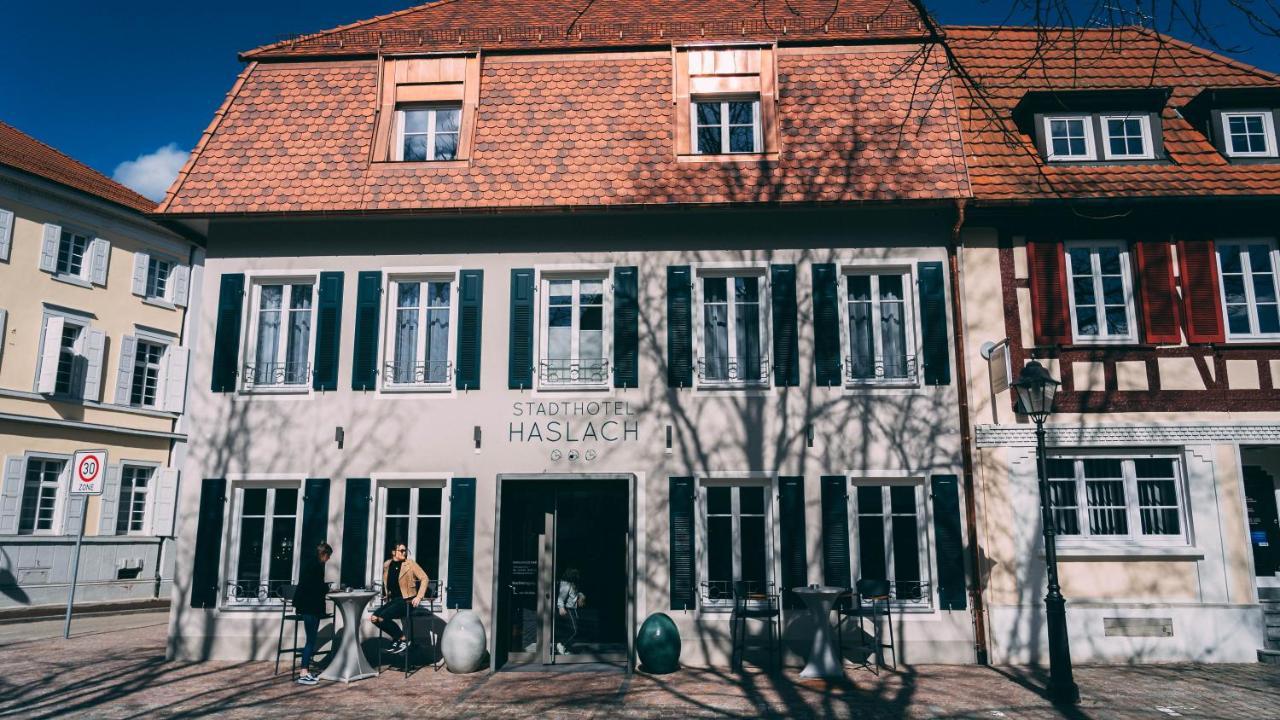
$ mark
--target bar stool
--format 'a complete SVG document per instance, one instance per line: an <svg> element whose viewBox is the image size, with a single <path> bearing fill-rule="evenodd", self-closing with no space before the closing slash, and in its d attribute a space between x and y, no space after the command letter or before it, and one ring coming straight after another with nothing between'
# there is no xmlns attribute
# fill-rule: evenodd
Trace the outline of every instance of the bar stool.
<svg viewBox="0 0 1280 720"><path fill-rule="evenodd" d="M416 608L409 603L405 602L405 612L401 619L405 635L410 641L410 645L403 653L403 670L405 678L409 677L411 666L410 656L415 646L412 642L415 636L414 627L414 617L434 618L443 608L440 601L442 586L438 580L428 580L427 590L422 600ZM442 663L442 655L439 648L439 639L434 623L428 622L428 643L433 649L434 653L431 665L433 671L438 671ZM383 643L379 642L377 663L380 672L382 665Z"/></svg>
<svg viewBox="0 0 1280 720"><path fill-rule="evenodd" d="M279 673L280 657L288 653L291 657L291 675L296 675L298 660L302 652L302 648L298 643L298 629L303 620L302 615L296 611L294 604L297 588L293 583L280 586L279 593L281 600L281 609L275 665L273 675ZM283 641L286 622L293 622L293 634L292 647L283 647ZM333 613L327 613L320 616L321 620L334 618ZM308 672L309 668L303 668L304 672Z"/></svg>
<svg viewBox="0 0 1280 720"><path fill-rule="evenodd" d="M733 612L731 618L731 668L742 669L742 661L746 648L746 620L761 620L766 623L768 630L768 650L775 669L781 667L780 616L779 596L773 592L773 583L764 583L765 592L753 592L752 587L753 583L746 581L734 581L733 586Z"/></svg>
<svg viewBox="0 0 1280 720"><path fill-rule="evenodd" d="M839 646L843 654L843 629L844 619L856 618L860 644L865 634L863 620L869 619L872 626L870 635L874 639L871 648L875 651L876 664L873 668L869 663L863 663L878 675L880 667L884 665L884 649L893 651L893 669L896 670L896 652L891 607L891 585L888 580L861 579L856 582L855 590L848 599L844 598L836 605ZM889 639L888 643L883 642L883 636L880 618L884 618L888 631Z"/></svg>

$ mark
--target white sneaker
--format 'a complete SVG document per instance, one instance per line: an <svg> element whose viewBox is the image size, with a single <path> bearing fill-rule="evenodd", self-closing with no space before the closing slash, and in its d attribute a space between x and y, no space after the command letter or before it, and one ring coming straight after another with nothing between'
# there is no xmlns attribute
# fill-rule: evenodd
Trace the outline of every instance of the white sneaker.
<svg viewBox="0 0 1280 720"><path fill-rule="evenodd" d="M564 655L568 654L565 646L561 643L557 642L555 646L558 655Z"/></svg>
<svg viewBox="0 0 1280 720"><path fill-rule="evenodd" d="M318 678L309 672L308 672L297 679L297 683L303 685L316 685L318 682Z"/></svg>
<svg viewBox="0 0 1280 720"><path fill-rule="evenodd" d="M393 655L403 653L408 647L407 643L401 641L397 641L389 648L388 653Z"/></svg>

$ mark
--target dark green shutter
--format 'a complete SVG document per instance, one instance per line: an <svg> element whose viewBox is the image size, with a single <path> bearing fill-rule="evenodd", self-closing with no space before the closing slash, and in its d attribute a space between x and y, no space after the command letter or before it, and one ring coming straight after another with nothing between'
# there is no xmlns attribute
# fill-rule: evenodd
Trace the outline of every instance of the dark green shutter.
<svg viewBox="0 0 1280 720"><path fill-rule="evenodd" d="M804 477L779 477L780 542L782 579L781 588L784 605L789 608L803 605L789 590L799 587L805 587L808 583L805 529L805 512Z"/></svg>
<svg viewBox="0 0 1280 720"><path fill-rule="evenodd" d="M362 588L368 586L367 567L371 497L371 480L367 478L348 478L345 482L345 493L343 527L341 547L342 556L340 577L343 587Z"/></svg>
<svg viewBox="0 0 1280 720"><path fill-rule="evenodd" d="M328 479L312 479L305 479L304 488L301 527L299 542L299 550L295 553L297 566L301 569L302 563L315 557L315 549L318 544L327 540L328 530L329 491L330 483Z"/></svg>
<svg viewBox="0 0 1280 720"><path fill-rule="evenodd" d="M245 278L244 274L229 273L221 275L219 303L213 351L211 388L213 392L234 392L236 388L236 379L238 366Z"/></svg>
<svg viewBox="0 0 1280 720"><path fill-rule="evenodd" d="M670 584L670 610L691 610L696 607L695 586L694 534L695 530L694 477L670 477L669 482L669 508L670 518L669 533L670 543L669 562Z"/></svg>
<svg viewBox="0 0 1280 720"><path fill-rule="evenodd" d="M509 389L527 389L533 387L534 287L534 269L511 269L510 323L509 332Z"/></svg>
<svg viewBox="0 0 1280 720"><path fill-rule="evenodd" d="M614 346L614 386L618 388L638 388L639 342L638 269L633 266L615 267L613 295L614 309L613 324Z"/></svg>
<svg viewBox="0 0 1280 720"><path fill-rule="evenodd" d="M317 307L316 330L316 341L313 376L313 390L337 390L342 303L344 278L343 272L321 272L320 277Z"/></svg>
<svg viewBox="0 0 1280 720"><path fill-rule="evenodd" d="M357 390L376 390L378 374L377 364L380 327L382 283L382 273L378 271L360 271L358 277L353 356L352 361L352 389Z"/></svg>
<svg viewBox="0 0 1280 720"><path fill-rule="evenodd" d="M838 272L835 264L814 264L812 268L813 288L814 359L817 385L822 386L841 386L841 349L838 301Z"/></svg>
<svg viewBox="0 0 1280 720"><path fill-rule="evenodd" d="M934 475L931 479L931 494L933 505L934 524L939 587L938 591L940 607L945 610L962 610L966 608L967 592L957 475Z"/></svg>
<svg viewBox="0 0 1280 720"><path fill-rule="evenodd" d="M771 293L773 340L774 384L779 387L799 386L799 364L797 318L796 269L795 265L771 265Z"/></svg>
<svg viewBox="0 0 1280 720"><path fill-rule="evenodd" d="M843 476L822 476L821 481L823 570L825 585L847 588L852 587L850 560L850 541L848 507L848 479Z"/></svg>
<svg viewBox="0 0 1280 720"><path fill-rule="evenodd" d="M190 604L192 608L216 608L218 597L219 570L223 541L223 523L226 494L226 479L202 479L194 555L192 567Z"/></svg>
<svg viewBox="0 0 1280 720"><path fill-rule="evenodd" d="M457 351L456 386L459 390L480 389L482 321L483 279L483 270L462 270L460 274L458 346Z"/></svg>
<svg viewBox="0 0 1280 720"><path fill-rule="evenodd" d="M949 385L951 377L947 325L945 284L943 276L943 265L939 262L923 262L918 264L924 377L926 385Z"/></svg>
<svg viewBox="0 0 1280 720"><path fill-rule="evenodd" d="M691 270L689 266L667 266L667 333L668 383L670 387L688 387L693 385L693 353L692 342L693 320Z"/></svg>
<svg viewBox="0 0 1280 720"><path fill-rule="evenodd" d="M451 481L448 562L447 603L448 608L470 609L472 605L472 597L474 558L474 540L476 480L472 478L455 478Z"/></svg>

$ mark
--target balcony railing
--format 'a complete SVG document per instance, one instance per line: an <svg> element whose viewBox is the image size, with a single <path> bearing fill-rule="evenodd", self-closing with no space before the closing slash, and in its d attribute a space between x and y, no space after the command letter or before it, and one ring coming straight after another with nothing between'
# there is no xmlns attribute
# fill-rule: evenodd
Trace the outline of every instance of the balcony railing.
<svg viewBox="0 0 1280 720"><path fill-rule="evenodd" d="M448 386L453 380L453 364L450 360L407 363L401 363L394 361L386 362L384 366L384 382L390 385L399 386Z"/></svg>
<svg viewBox="0 0 1280 720"><path fill-rule="evenodd" d="M261 388L305 386L310 382L311 376L310 362L287 362L285 363L245 363L243 376L245 388Z"/></svg>
<svg viewBox="0 0 1280 720"><path fill-rule="evenodd" d="M569 386L604 385L608 383L610 374L608 360L601 358L580 358L576 359L547 359L539 362L539 377L542 384L550 386Z"/></svg>
<svg viewBox="0 0 1280 720"><path fill-rule="evenodd" d="M846 381L850 383L899 383L908 384L917 382L918 374L918 363L915 355L901 355L887 358L882 356L866 357L846 357L844 365Z"/></svg>
<svg viewBox="0 0 1280 720"><path fill-rule="evenodd" d="M282 588L289 584L289 580L269 581L245 581L235 582L227 581L224 585L224 597L227 605L236 606L246 606L279 605L282 601Z"/></svg>
<svg viewBox="0 0 1280 720"><path fill-rule="evenodd" d="M769 383L769 364L767 359L762 357L757 363L749 363L723 357L700 357L697 362L699 382L703 384L754 385Z"/></svg>

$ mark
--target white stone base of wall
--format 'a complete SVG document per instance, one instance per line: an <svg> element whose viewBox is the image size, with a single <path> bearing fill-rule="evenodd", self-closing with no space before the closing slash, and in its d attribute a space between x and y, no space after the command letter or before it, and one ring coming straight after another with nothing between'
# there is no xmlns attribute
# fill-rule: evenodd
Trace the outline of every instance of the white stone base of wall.
<svg viewBox="0 0 1280 720"><path fill-rule="evenodd" d="M1248 663L1257 662L1257 650L1263 646L1263 614L1260 606L1255 604L1101 603L1068 602L1067 618L1071 655L1075 663L1110 663L1131 664L1179 662ZM992 606L988 608L991 662L995 664L1048 664L1047 636L1043 603L1033 606ZM1171 636L1153 636L1168 624L1172 630ZM1111 636L1107 632L1108 618L1113 627Z"/></svg>

